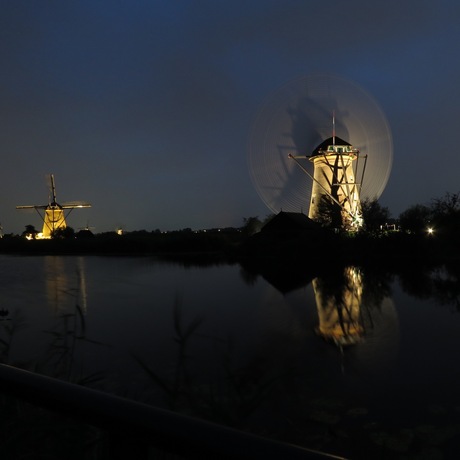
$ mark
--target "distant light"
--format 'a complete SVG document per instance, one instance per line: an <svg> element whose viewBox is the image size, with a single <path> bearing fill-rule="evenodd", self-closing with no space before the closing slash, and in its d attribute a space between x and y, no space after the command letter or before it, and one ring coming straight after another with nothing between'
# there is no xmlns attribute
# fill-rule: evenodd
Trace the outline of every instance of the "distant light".
<svg viewBox="0 0 460 460"><path fill-rule="evenodd" d="M428 235L432 235L434 232L434 228L430 227L428 227L427 230Z"/></svg>

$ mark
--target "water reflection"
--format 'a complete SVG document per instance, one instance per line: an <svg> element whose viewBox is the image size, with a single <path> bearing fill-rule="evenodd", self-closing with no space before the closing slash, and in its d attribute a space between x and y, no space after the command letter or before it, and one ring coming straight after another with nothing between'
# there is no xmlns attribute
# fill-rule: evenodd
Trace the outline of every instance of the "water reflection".
<svg viewBox="0 0 460 460"><path fill-rule="evenodd" d="M419 299L433 299L441 305L449 306L456 311L460 311L460 264L456 262L450 262L440 266L427 267L422 265L412 266L406 266L398 267L398 272L401 285L404 291L413 297Z"/></svg>
<svg viewBox="0 0 460 460"><path fill-rule="evenodd" d="M92 360L85 357L90 349L92 353L101 343L89 338L87 332L88 297L86 260L84 256L75 257L43 256L44 292L47 305L52 314L52 322L48 323L42 331L43 335L50 337L44 344L44 348L39 358L33 365L36 371L69 381L80 382L88 381L97 382L104 376L101 372L96 379L96 374L87 370L87 363Z"/></svg>
<svg viewBox="0 0 460 460"><path fill-rule="evenodd" d="M86 283L86 277L85 258L81 256L69 259L64 257L48 256L43 257L44 267L46 292L48 303L54 313L64 312L70 301L75 302L85 314L87 310L88 297ZM70 271L68 266L69 262L75 272ZM75 274L77 278L77 282L75 284Z"/></svg>
<svg viewBox="0 0 460 460"><path fill-rule="evenodd" d="M53 312L57 313L60 309L62 310L67 303L68 299L68 294L70 287L68 275L65 264L65 257L45 256L43 259L45 276L46 292L48 304L52 309Z"/></svg>
<svg viewBox="0 0 460 460"><path fill-rule="evenodd" d="M313 291L317 315L317 322L313 327L317 334L328 342L335 344L340 349L365 342L368 348L369 342L374 342L384 328L386 336L393 335L395 341L398 334L397 313L392 298L391 286L394 281L394 276L387 271L371 270L355 266L331 265L327 270L323 269L314 275L311 268L290 270L286 270L278 266L261 267L258 271L247 273L243 270L242 279L250 280L252 286L259 275L286 297L289 293L310 287ZM312 306L310 300L306 297L304 307L309 310ZM393 325L394 333L390 333L389 323Z"/></svg>
<svg viewBox="0 0 460 460"><path fill-rule="evenodd" d="M316 277L312 282L318 311L319 323L317 330L318 334L328 341L331 341L340 347L355 344L361 340L364 332L364 327L362 323L361 306L362 299L363 283L361 271L356 267L347 267L328 277Z"/></svg>
<svg viewBox="0 0 460 460"><path fill-rule="evenodd" d="M11 344L11 356L15 359L18 345L33 355L46 340L36 368L69 380L101 383L96 372L106 370L110 373L106 383L111 391L284 440L356 458L392 458L389 445L409 428L412 437L407 441L412 453L419 453L418 446L425 441L417 437L418 425L449 426L458 421L460 402L456 394L460 375L454 362L460 350L460 316L438 305L448 305L456 312L459 304L460 272L457 266L441 268L399 267L396 273L353 266L331 266L317 273L291 266L265 267L263 271L245 271L236 266L185 267L174 264L161 264L146 258L121 258L71 257L0 259L0 270L3 274L3 304L10 312L11 320L0 322L0 358L8 359ZM10 341L10 329L18 324L15 307L22 307L29 325ZM427 413L427 406L445 408L452 420ZM21 273L29 268L28 277L14 277L11 273ZM358 444L364 455L360 457L354 448ZM93 341L111 345L107 348Z"/></svg>
<svg viewBox="0 0 460 460"><path fill-rule="evenodd" d="M77 302L80 306L83 314L87 314L88 304L88 294L87 289L85 259L84 257L77 257L77 273L78 287L76 295L77 297Z"/></svg>
<svg viewBox="0 0 460 460"><path fill-rule="evenodd" d="M324 270L310 281L307 274L303 275L304 283L292 285L290 289L281 291L288 302L297 293L304 292L303 308L308 312L316 309L316 317L307 312L309 321L304 323L305 334L313 330L323 341L318 340L307 345L316 349L309 352L323 357L323 360L308 357L311 367L319 366L323 375L318 379L326 378L337 379L334 369L339 370L342 376L368 382L373 381L379 386L388 379L397 360L400 338L400 329L398 313L393 300L391 287L394 282L394 277L385 271L371 270L355 266L331 265L328 270ZM331 344L340 351L339 358L327 350L332 349ZM297 273L297 280L302 279L302 273ZM338 379L334 385L340 385ZM279 290L279 284L274 284Z"/></svg>

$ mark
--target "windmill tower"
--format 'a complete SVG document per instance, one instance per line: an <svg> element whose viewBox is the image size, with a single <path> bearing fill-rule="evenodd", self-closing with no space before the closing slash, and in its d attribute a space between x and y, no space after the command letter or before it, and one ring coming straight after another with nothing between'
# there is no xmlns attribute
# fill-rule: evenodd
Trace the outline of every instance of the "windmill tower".
<svg viewBox="0 0 460 460"><path fill-rule="evenodd" d="M346 142L339 138L326 139L313 153L309 159L314 164L313 185L309 211L309 218L314 219L319 218L322 202L333 203L332 208L336 207L340 213L340 222L343 228L352 229L358 229L362 224L361 207L358 188L353 169L353 163L358 159L359 151Z"/></svg>
<svg viewBox="0 0 460 460"><path fill-rule="evenodd" d="M364 177L367 155L364 156L364 166L361 170L361 179L359 184L355 179L359 161L359 150L335 135L335 117L333 114L333 135L317 146L308 159L314 166L313 176L298 162L306 157L289 154L289 158L294 159L306 174L311 177L313 183L308 217L314 220L320 219L323 212L327 213L334 226L353 231L359 230L363 223L360 199L360 186Z"/></svg>
<svg viewBox="0 0 460 460"><path fill-rule="evenodd" d="M66 223L66 219L72 210L76 208L88 208L92 206L88 203L82 202L70 202L60 205L56 200L56 193L54 175L50 173L50 192L49 203L45 205L26 205L16 206L16 209L35 209L42 219L43 221L43 226L42 233L37 234L37 238L42 239L49 239L53 237L55 231L59 229L65 229L67 225ZM43 210L43 214L39 211Z"/></svg>

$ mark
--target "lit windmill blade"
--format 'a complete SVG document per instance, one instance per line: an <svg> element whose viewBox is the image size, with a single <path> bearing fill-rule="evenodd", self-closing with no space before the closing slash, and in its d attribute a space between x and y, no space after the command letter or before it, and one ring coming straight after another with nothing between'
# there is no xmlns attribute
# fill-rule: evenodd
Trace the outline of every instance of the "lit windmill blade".
<svg viewBox="0 0 460 460"><path fill-rule="evenodd" d="M84 202L73 201L71 202L66 202L61 205L61 208L64 209L85 208L90 208L91 206L91 204Z"/></svg>
<svg viewBox="0 0 460 460"><path fill-rule="evenodd" d="M48 205L22 205L20 206L16 206L16 209L47 209L48 207Z"/></svg>

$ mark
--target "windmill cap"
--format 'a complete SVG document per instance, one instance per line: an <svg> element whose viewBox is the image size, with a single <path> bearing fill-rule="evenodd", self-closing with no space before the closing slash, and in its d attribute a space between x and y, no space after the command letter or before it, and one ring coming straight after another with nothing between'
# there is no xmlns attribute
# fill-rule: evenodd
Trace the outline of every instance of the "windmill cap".
<svg viewBox="0 0 460 460"><path fill-rule="evenodd" d="M330 137L325 140L314 149L311 154L310 157L321 155L320 151L324 151L327 150L328 146L335 144L336 145L347 146L351 146L351 144L345 141L339 137L335 136L335 140L331 137Z"/></svg>

